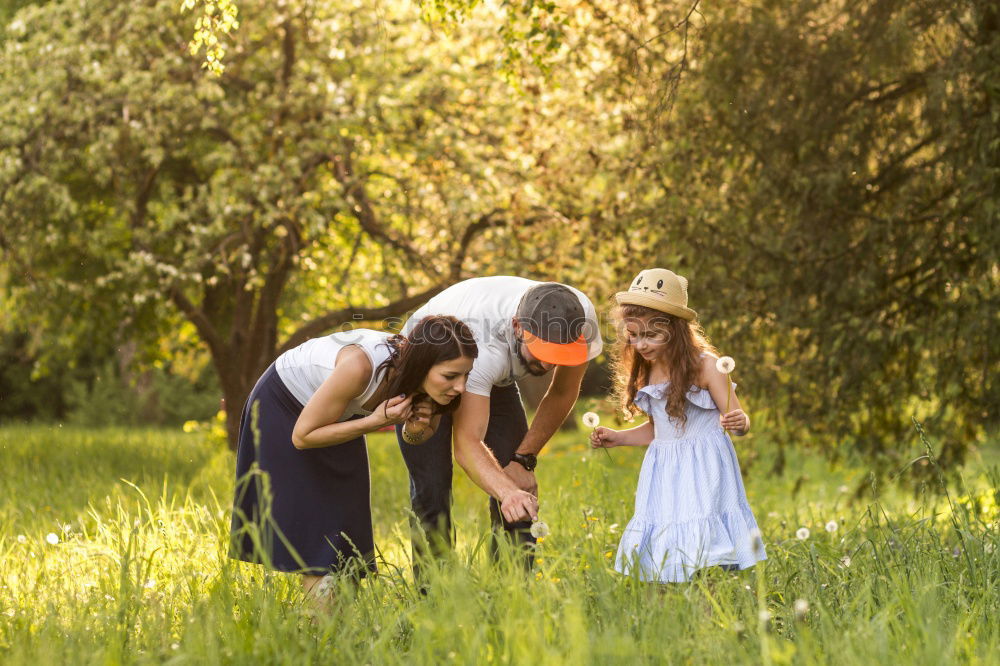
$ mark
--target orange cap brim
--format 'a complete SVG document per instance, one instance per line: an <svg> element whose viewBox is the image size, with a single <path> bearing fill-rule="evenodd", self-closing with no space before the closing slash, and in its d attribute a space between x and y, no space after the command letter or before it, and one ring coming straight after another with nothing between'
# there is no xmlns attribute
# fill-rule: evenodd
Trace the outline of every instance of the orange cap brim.
<svg viewBox="0 0 1000 666"><path fill-rule="evenodd" d="M545 341L525 330L523 336L525 344L533 356L540 361L557 365L573 366L582 364L587 361L588 347L583 335L573 342L562 344Z"/></svg>

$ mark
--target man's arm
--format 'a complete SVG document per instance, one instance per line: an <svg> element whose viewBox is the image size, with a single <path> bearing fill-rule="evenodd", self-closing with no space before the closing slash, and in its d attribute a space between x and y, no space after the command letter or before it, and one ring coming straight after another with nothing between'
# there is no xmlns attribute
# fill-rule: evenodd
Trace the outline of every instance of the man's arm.
<svg viewBox="0 0 1000 666"><path fill-rule="evenodd" d="M586 362L577 366L557 366L553 372L553 377L548 390L540 402L530 427L516 452L522 454L537 454L562 424L572 409L579 395L581 385L587 366Z"/></svg>
<svg viewBox="0 0 1000 666"><path fill-rule="evenodd" d="M460 405L453 417L454 454L456 460L473 482L500 502L503 515L508 522L516 522L537 517L537 499L529 493L520 489L503 471L483 441L489 424L490 398L466 392L462 396Z"/></svg>

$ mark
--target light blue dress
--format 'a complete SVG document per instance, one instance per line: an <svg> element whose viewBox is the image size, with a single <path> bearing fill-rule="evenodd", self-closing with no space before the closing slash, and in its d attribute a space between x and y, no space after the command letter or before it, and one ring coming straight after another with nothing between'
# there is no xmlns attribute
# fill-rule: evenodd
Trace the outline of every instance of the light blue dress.
<svg viewBox="0 0 1000 666"><path fill-rule="evenodd" d="M651 417L655 436L649 446L641 468L635 502L635 513L623 533L616 557L616 570L648 582L686 582L697 569L713 566L744 569L766 558L755 519L749 506L732 442L719 423L720 413L708 390L692 386L686 396L687 423L683 427L666 413L668 382L645 386L636 393L635 404Z"/></svg>

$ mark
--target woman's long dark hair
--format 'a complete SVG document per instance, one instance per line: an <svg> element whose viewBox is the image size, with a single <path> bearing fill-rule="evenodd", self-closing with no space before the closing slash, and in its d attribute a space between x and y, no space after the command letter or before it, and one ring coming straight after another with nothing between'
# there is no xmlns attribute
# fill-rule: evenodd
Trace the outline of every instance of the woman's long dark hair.
<svg viewBox="0 0 1000 666"><path fill-rule="evenodd" d="M391 355L376 368L375 376L379 378L385 376L386 380L379 394L378 403L390 396L412 395L414 403L426 397L420 388L429 371L436 364L462 357L474 359L478 357L478 349L473 333L465 323L453 316L433 315L423 318L406 337L399 335L392 336L387 342L392 348ZM458 396L446 406L431 401L433 409L438 414L456 410L462 397Z"/></svg>

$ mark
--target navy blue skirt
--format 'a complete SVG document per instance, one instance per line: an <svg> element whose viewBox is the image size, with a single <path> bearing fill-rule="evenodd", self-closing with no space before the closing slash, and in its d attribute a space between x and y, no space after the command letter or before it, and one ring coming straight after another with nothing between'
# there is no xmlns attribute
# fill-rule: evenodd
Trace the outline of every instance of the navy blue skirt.
<svg viewBox="0 0 1000 666"><path fill-rule="evenodd" d="M288 390L272 364L262 375L249 396L241 417L236 474L237 479L231 531L231 557L264 565L276 570L321 575L350 568L360 575L375 570L373 559L374 544L370 503L370 477L366 445L364 436L344 443L316 449L298 450L292 443L292 430L303 407Z"/></svg>

